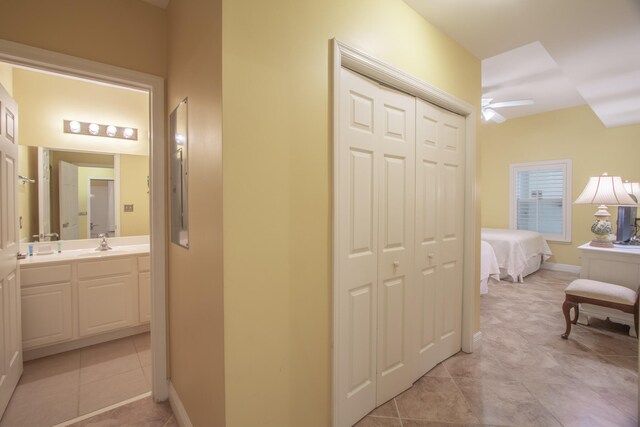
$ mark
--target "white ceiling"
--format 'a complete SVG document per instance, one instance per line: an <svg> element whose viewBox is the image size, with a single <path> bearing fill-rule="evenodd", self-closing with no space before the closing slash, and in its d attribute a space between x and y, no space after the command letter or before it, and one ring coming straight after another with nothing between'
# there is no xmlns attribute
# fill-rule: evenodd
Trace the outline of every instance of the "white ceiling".
<svg viewBox="0 0 640 427"><path fill-rule="evenodd" d="M640 124L640 0L404 0L431 23L454 39L482 61L483 96L493 98L495 102L532 97L536 103L531 106L502 108L498 111L508 119L587 103L607 127L635 124Z"/></svg>

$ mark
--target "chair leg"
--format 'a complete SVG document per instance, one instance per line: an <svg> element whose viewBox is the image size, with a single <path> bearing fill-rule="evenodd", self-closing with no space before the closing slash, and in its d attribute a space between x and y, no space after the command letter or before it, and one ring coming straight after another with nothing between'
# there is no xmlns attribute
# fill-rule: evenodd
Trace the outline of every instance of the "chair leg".
<svg viewBox="0 0 640 427"><path fill-rule="evenodd" d="M566 323L566 329L565 333L560 336L564 339L568 339L569 335L571 331L571 326L572 322L570 316L570 311L572 307L575 307L577 313L577 304L567 301L566 300L563 304L562 308ZM577 319L577 314L576 317Z"/></svg>
<svg viewBox="0 0 640 427"><path fill-rule="evenodd" d="M574 317L572 321L572 322L574 325L577 324L577 321L579 317L579 304L575 304L574 307Z"/></svg>

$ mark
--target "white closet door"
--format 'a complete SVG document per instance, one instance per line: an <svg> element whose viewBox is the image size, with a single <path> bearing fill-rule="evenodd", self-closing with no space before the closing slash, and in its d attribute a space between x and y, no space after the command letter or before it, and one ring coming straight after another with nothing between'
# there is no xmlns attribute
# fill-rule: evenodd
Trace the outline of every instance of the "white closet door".
<svg viewBox="0 0 640 427"><path fill-rule="evenodd" d="M423 375L438 363L460 350L461 344L462 277L463 258L464 180L464 159L465 121L462 117L417 99L416 142L416 250L415 256L416 288L414 323L419 330L415 335L415 343L417 377Z"/></svg>
<svg viewBox="0 0 640 427"><path fill-rule="evenodd" d="M336 224L339 236L338 273L339 287L336 291L334 306L340 313L336 324L340 353L336 363L338 387L338 417L340 426L351 426L375 407L376 399L377 300L376 295L378 264L378 204L377 157L378 143L376 134L378 126L374 122L377 112L376 99L379 89L378 85L342 68L340 97L339 150L334 155L338 157L337 184L338 216Z"/></svg>
<svg viewBox="0 0 640 427"><path fill-rule="evenodd" d="M382 404L411 386L415 371L411 360L413 356L411 310L414 271L415 167L415 98L381 86L378 97L380 101L375 122L378 126L379 148L377 175L379 182L379 245L377 294L378 300L377 345L377 406Z"/></svg>

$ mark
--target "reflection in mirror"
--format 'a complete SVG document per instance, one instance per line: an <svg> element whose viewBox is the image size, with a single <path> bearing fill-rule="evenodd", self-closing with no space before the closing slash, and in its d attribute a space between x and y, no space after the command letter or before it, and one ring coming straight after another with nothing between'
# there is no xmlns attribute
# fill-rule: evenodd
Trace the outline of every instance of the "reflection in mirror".
<svg viewBox="0 0 640 427"><path fill-rule="evenodd" d="M29 147L24 153L33 170L37 168L37 200L21 200L23 222L31 224L31 229L38 233L31 236L30 241L71 240L94 238L103 233L110 237L140 235L149 234L148 191L148 156L140 156L56 150L42 147ZM26 192L20 190L19 198L27 198ZM119 200L122 200L122 212L118 212Z"/></svg>
<svg viewBox="0 0 640 427"><path fill-rule="evenodd" d="M172 242L186 248L189 248L188 223L188 203L187 192L188 162L188 143L187 120L187 99L184 99L170 115L170 144L171 154L170 158L171 166L171 236Z"/></svg>

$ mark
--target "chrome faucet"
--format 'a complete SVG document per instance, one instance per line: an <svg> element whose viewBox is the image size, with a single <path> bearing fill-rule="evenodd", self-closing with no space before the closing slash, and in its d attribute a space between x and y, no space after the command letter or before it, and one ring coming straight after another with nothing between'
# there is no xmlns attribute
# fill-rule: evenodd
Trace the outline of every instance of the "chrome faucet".
<svg viewBox="0 0 640 427"><path fill-rule="evenodd" d="M98 251L105 251L113 249L108 245L108 244L106 240L106 234L99 234L97 237L102 239L99 245L95 250Z"/></svg>

